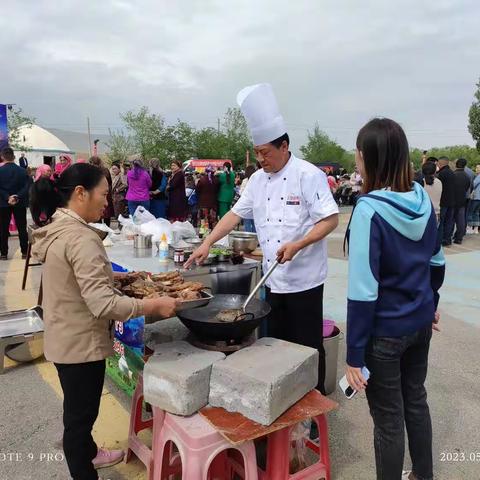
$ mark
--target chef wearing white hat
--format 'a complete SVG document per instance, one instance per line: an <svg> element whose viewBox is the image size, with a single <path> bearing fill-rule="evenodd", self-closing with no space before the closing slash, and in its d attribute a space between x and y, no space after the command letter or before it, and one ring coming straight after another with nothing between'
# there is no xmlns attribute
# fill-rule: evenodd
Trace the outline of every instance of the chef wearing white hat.
<svg viewBox="0 0 480 480"><path fill-rule="evenodd" d="M237 101L245 117L253 138L255 155L262 168L252 175L242 195L231 211L224 216L204 242L194 253L186 264L187 269L194 261L201 263L207 256L211 246L230 232L243 219L253 218L264 257L263 266L265 272L278 257L281 263L266 282L267 301L273 309L268 319L268 335L319 349L320 356L318 388L324 393L325 357L323 346L323 287L327 274L327 253L325 237L338 226L338 208L331 194L326 175L314 165L296 157L289 150L289 138L284 120L280 112L271 85L266 83L246 87L238 93Z"/></svg>

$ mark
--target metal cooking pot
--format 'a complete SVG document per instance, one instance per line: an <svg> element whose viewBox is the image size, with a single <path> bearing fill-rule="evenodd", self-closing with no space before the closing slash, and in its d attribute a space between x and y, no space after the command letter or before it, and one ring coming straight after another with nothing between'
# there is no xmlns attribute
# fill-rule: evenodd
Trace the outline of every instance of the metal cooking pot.
<svg viewBox="0 0 480 480"><path fill-rule="evenodd" d="M145 235L137 234L134 237L134 249L151 249L152 247L152 235L150 234Z"/></svg>
<svg viewBox="0 0 480 480"><path fill-rule="evenodd" d="M221 294L214 297L207 306L181 311L176 314L184 325L192 331L199 340L214 341L233 341L238 342L247 337L255 330L271 311L270 305L264 301L257 299L253 299L248 305L246 309L246 313L234 322L220 322L214 318L220 311L230 309L241 309L243 304L248 297L244 295L228 294Z"/></svg>
<svg viewBox="0 0 480 480"><path fill-rule="evenodd" d="M258 238L256 233L250 232L231 232L229 235L229 244L232 248L234 252L238 253L243 252L248 254L254 251L258 246Z"/></svg>

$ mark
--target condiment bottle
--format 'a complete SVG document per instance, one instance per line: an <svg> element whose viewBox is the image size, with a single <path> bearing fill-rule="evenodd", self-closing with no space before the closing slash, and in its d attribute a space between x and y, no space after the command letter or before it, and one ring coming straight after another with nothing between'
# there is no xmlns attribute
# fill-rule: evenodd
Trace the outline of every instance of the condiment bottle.
<svg viewBox="0 0 480 480"><path fill-rule="evenodd" d="M167 234L163 233L161 239L161 241L159 247L159 262L162 263L168 263L169 259L168 258L169 252L169 248L166 235Z"/></svg>

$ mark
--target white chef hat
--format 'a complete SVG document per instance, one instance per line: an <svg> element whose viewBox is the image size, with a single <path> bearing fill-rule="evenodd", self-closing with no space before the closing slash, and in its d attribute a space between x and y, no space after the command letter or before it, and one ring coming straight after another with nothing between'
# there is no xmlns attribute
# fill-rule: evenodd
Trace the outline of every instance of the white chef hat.
<svg viewBox="0 0 480 480"><path fill-rule="evenodd" d="M287 131L285 122L281 114L271 85L267 83L263 83L246 87L237 94L237 102L246 120L252 136L254 145L260 145L268 143L284 135Z"/></svg>

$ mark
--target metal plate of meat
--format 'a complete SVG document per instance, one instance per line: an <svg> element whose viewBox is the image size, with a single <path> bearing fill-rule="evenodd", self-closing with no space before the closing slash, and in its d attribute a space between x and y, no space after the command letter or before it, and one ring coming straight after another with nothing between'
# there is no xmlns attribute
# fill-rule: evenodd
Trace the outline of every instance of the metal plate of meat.
<svg viewBox="0 0 480 480"><path fill-rule="evenodd" d="M200 293L201 294L201 298L199 299L183 301L180 304L178 308L177 306L177 311L181 311L185 310L199 307L207 305L213 298L212 294L204 290L201 290Z"/></svg>

